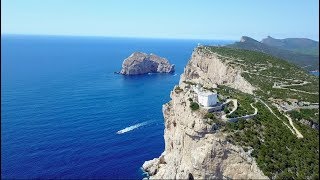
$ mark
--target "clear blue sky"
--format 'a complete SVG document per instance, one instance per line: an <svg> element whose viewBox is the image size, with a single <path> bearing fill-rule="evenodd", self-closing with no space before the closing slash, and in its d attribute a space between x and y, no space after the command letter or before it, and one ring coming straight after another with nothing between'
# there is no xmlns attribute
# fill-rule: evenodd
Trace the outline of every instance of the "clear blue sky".
<svg viewBox="0 0 320 180"><path fill-rule="evenodd" d="M319 40L319 4L317 0L1 0L1 30L2 34L35 34L68 35L108 36L129 37L179 38L210 39L225 39L238 40L243 34L260 40L268 35L278 38L295 37L303 37L310 38L315 40Z"/></svg>

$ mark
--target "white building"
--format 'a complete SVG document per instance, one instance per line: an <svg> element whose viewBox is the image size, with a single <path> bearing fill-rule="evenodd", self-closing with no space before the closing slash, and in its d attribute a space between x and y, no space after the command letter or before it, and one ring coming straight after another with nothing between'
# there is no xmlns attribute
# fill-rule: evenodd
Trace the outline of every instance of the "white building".
<svg viewBox="0 0 320 180"><path fill-rule="evenodd" d="M198 95L198 100L199 104L200 104L205 107L209 107L213 106L217 104L217 93L209 92L199 92L197 93Z"/></svg>
<svg viewBox="0 0 320 180"><path fill-rule="evenodd" d="M203 106L206 107L211 107L216 105L218 101L217 93L211 92L205 92L202 87L198 84L195 86L193 86L193 90L197 93L198 97L198 103Z"/></svg>

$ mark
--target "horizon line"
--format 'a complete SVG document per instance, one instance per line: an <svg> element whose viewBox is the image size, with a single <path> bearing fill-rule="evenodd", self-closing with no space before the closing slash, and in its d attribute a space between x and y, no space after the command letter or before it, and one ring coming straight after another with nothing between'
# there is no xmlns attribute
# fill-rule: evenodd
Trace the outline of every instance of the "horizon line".
<svg viewBox="0 0 320 180"><path fill-rule="evenodd" d="M121 36L101 35L82 35L58 34L37 34L29 33L31 34L17 33L1 33L1 36L5 36L7 35L12 36L16 35L17 36L55 36L74 37L84 37L109 38L115 38L142 39L155 39L162 40L160 39L167 40L205 40L209 41L212 40L231 41L236 42L240 41L240 38L244 36L246 36L260 42L261 40L256 39L258 38L254 38L251 36L245 35L239 36L241 37L236 39L230 38L197 38L177 37L153 37L133 36ZM266 38L269 37L276 39L281 39L296 38L300 38L309 39L314 41L319 42L319 39L308 38L306 37L294 37L276 38L278 37L268 35Z"/></svg>
<svg viewBox="0 0 320 180"><path fill-rule="evenodd" d="M214 39L212 38L183 38L165 37L151 37L133 36L119 36L101 35L79 35L61 34L32 34L14 33L1 33L1 36L22 36L56 36L75 37L90 37L113 38L123 38L142 39L158 39L177 40L213 40L232 41L240 41L238 40L229 38L225 39L219 38Z"/></svg>

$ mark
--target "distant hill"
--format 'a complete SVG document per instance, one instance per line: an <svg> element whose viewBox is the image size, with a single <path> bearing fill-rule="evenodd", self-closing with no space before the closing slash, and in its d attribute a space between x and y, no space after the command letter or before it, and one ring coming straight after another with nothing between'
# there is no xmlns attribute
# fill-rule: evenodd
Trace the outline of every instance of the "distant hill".
<svg viewBox="0 0 320 180"><path fill-rule="evenodd" d="M278 48L279 46L283 47L279 41L273 41L272 39L272 42L278 42L276 43L270 43L269 39L271 38L267 38L268 40L263 41L266 42L266 41L270 44L276 44L275 46L271 46L246 36L242 36L239 42L235 42L234 44L228 45L226 46L228 47L251 50L257 51L272 55L279 58L283 59L287 61L295 64L307 70L319 70L319 56L315 55L305 54L294 51L289 50L280 48ZM291 38L294 39L296 38ZM300 47L302 46L301 44Z"/></svg>
<svg viewBox="0 0 320 180"><path fill-rule="evenodd" d="M304 38L296 38L276 39L269 36L268 37L264 39L263 38L261 42L264 44L282 49L284 49L297 52L299 53L313 55L319 55L319 42L310 39Z"/></svg>

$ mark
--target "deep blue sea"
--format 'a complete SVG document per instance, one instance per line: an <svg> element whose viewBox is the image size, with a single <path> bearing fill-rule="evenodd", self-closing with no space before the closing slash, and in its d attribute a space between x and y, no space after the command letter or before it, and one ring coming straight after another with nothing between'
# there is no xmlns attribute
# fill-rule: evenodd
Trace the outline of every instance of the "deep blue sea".
<svg viewBox="0 0 320 180"><path fill-rule="evenodd" d="M2 35L1 40L1 163L1 178L132 178L141 179L143 176L140 168L144 161L157 157L164 151L164 141L163 137L164 127L162 111L162 105L170 100L169 94L173 87L177 84L185 66L198 42L211 45L231 43L233 41L174 40L122 38L87 37ZM154 53L167 59L176 65L176 74L154 74L129 77L116 74L113 71L119 71L123 60L135 51ZM121 134L117 134L118 130L123 130Z"/></svg>

